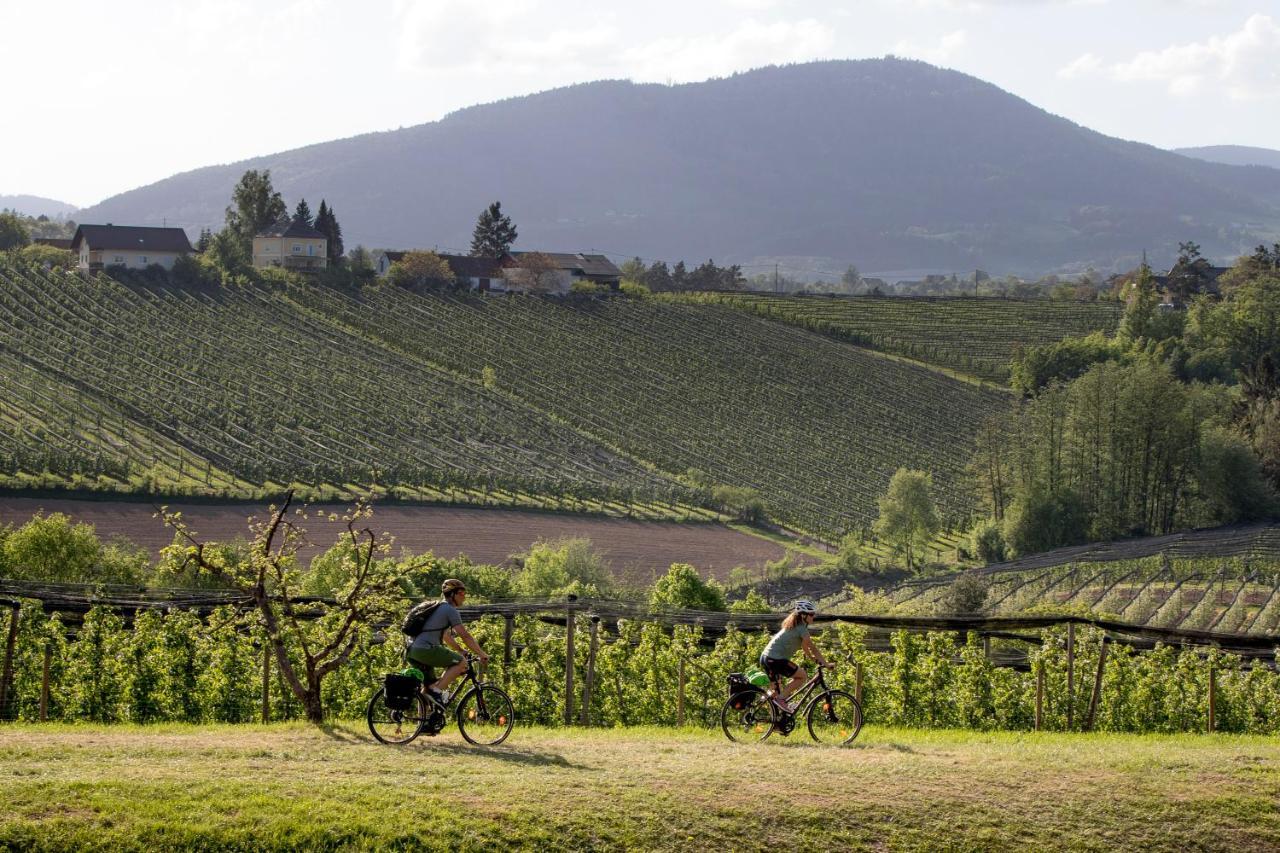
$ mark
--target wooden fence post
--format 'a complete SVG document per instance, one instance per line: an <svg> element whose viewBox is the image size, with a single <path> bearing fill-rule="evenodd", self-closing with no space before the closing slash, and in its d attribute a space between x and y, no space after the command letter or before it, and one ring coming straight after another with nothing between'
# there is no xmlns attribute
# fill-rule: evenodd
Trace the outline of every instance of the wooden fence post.
<svg viewBox="0 0 1280 853"><path fill-rule="evenodd" d="M510 679L510 672L512 661L512 646L514 627L514 614L504 614L504 644L503 667L503 682L505 686L509 685Z"/></svg>
<svg viewBox="0 0 1280 853"><path fill-rule="evenodd" d="M1209 671L1208 704L1208 732L1212 734L1215 730L1216 724L1216 667L1211 663Z"/></svg>
<svg viewBox="0 0 1280 853"><path fill-rule="evenodd" d="M39 710L39 720L43 722L47 721L48 717L49 684L52 648L50 643L46 642L43 652L42 681Z"/></svg>
<svg viewBox="0 0 1280 853"><path fill-rule="evenodd" d="M1068 625L1067 638L1067 692L1066 725L1067 731L1073 731L1074 701L1074 674L1075 652L1075 623L1071 621Z"/></svg>
<svg viewBox="0 0 1280 853"><path fill-rule="evenodd" d="M1043 663L1041 663L1037 671L1034 727L1034 730L1038 732L1042 729L1043 721L1043 708L1044 686L1045 681Z"/></svg>
<svg viewBox="0 0 1280 853"><path fill-rule="evenodd" d="M1100 701L1106 657L1107 657L1108 642L1104 634L1099 653L1099 657L1084 730L1091 731L1094 725L1096 714Z"/></svg>
<svg viewBox="0 0 1280 853"><path fill-rule="evenodd" d="M564 720L566 726L573 725L574 689L574 660L575 616L572 598L566 609L567 620L566 627L565 695Z"/></svg>
<svg viewBox="0 0 1280 853"><path fill-rule="evenodd" d="M582 704L580 712L580 723L585 726L591 726L590 712L595 683L595 665L598 646L598 629L599 617L592 615L589 626L589 647L584 684Z"/></svg>
<svg viewBox="0 0 1280 853"><path fill-rule="evenodd" d="M677 725L681 727L685 726L685 700L686 678L686 664L685 659L682 655L678 661L678 682L677 705Z"/></svg>
<svg viewBox="0 0 1280 853"><path fill-rule="evenodd" d="M863 692L863 665L860 660L855 663L855 699L861 707Z"/></svg>
<svg viewBox="0 0 1280 853"><path fill-rule="evenodd" d="M271 649L269 643L263 643L263 662L261 696L261 717L264 724L270 722L270 678L271 672L270 661Z"/></svg>
<svg viewBox="0 0 1280 853"><path fill-rule="evenodd" d="M13 673L13 657L15 649L20 610L16 601L10 610L10 617L2 673L0 673L0 719L10 719L10 707Z"/></svg>

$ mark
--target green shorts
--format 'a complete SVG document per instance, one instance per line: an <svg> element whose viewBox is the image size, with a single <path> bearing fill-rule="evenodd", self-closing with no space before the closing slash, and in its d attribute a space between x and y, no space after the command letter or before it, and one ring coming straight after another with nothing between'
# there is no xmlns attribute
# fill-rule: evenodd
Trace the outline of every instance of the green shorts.
<svg viewBox="0 0 1280 853"><path fill-rule="evenodd" d="M461 661L463 656L443 644L419 649L410 648L407 655L410 662L427 667L438 667L447 668Z"/></svg>

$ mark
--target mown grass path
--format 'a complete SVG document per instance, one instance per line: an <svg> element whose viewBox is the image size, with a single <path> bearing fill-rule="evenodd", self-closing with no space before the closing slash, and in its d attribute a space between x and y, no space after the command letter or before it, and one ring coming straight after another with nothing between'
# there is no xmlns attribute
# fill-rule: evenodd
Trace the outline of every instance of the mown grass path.
<svg viewBox="0 0 1280 853"><path fill-rule="evenodd" d="M1280 742L1250 737L989 734L866 729L853 749L818 748L794 734L788 741L746 747L731 745L716 733L649 729L618 731L517 729L507 745L489 750L466 746L454 729L399 749L373 745L362 726L341 723L323 731L286 723L272 726L3 726L0 735L0 849L421 849L568 848L993 850L1255 850L1280 848Z"/></svg>

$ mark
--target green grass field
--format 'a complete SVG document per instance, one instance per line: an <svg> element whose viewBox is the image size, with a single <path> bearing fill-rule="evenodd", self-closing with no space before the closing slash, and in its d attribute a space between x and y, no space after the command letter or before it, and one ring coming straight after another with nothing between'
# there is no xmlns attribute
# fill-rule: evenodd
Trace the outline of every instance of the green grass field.
<svg viewBox="0 0 1280 853"><path fill-rule="evenodd" d="M267 726L0 726L0 849L495 849L661 849L1124 850L1259 850L1280 847L1280 743L1253 737L993 734L867 728L851 749L816 747L797 735L778 743L734 747L716 733L650 729L618 731L517 729L506 746L488 749L468 747L453 729L403 748L378 747L356 723L317 730L296 723Z"/></svg>

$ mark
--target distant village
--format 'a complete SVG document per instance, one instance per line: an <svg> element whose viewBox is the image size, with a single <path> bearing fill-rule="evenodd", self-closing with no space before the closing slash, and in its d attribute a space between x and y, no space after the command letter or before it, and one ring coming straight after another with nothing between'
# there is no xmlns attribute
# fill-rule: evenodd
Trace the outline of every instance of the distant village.
<svg viewBox="0 0 1280 853"><path fill-rule="evenodd" d="M1034 282L1009 275L997 280L979 269L963 276L928 273L918 280L889 282L879 277L861 276L851 265L838 282L807 282L773 274L745 278L737 266L717 267L711 262L686 273L682 262L669 270L663 261L646 268L639 257L619 267L603 253L505 250L464 255L421 249L367 251L359 247L338 264L357 258L369 277L394 278L397 265L412 266L415 259L428 254L443 272L434 277L456 288L482 293L538 293L607 292L619 290L624 280L639 282L655 290L749 290L807 295L992 296L1087 301L1101 299L1126 300L1135 287L1138 271L1103 277L1091 271L1077 277L1051 275ZM35 237L31 242L70 253L79 269L91 272L115 267L139 271L156 266L171 271L179 259L202 252L210 233L202 232L200 243L193 247L184 228L106 224L79 224L71 238ZM306 274L324 273L335 261L329 237L306 217L284 215L252 236L251 265L259 270L275 268ZM1230 268L1209 264L1193 243L1184 243L1177 262L1164 274L1151 275L1163 308L1180 307L1196 294L1217 294L1217 279ZM340 237L336 253L342 253Z"/></svg>
<svg viewBox="0 0 1280 853"><path fill-rule="evenodd" d="M532 258L542 266L549 260L552 268L536 270L538 291L567 294L577 282L589 282L600 287L617 290L622 278L622 271L604 255L560 252L508 252L496 257L477 257L434 252L452 270L455 281L480 292L520 292L533 287L534 270L524 262ZM37 238L35 242L70 251L77 259L78 268L90 271L116 266L135 270L157 265L170 270L179 258L196 252L183 228L107 224L79 224L72 239ZM328 237L299 217L284 219L254 236L252 246L252 265L256 268L280 268L302 272L319 272L329 267ZM388 277L393 264L404 259L408 251L376 250L369 255L376 276Z"/></svg>

